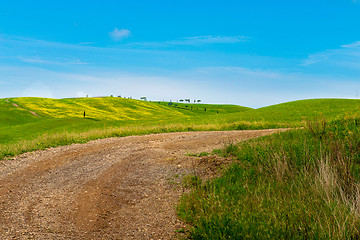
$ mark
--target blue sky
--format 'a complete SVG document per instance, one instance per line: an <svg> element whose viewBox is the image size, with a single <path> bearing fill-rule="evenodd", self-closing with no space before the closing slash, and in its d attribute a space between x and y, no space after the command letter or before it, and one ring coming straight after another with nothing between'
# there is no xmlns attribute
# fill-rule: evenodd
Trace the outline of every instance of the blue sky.
<svg viewBox="0 0 360 240"><path fill-rule="evenodd" d="M8 97L35 96L60 98L69 97L116 95L137 98L146 96L151 100L174 100L184 98L199 99L207 103L225 103L256 107L260 107L293 100L313 98L360 98L360 0L270 1L266 0L240 1L106 1L67 1L29 1L3 0L0 4L0 98Z"/></svg>

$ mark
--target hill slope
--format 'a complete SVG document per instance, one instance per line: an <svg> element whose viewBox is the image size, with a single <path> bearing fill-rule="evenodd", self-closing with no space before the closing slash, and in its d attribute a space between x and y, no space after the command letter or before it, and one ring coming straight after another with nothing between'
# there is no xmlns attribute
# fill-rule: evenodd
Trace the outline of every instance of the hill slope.
<svg viewBox="0 0 360 240"><path fill-rule="evenodd" d="M354 113L360 110L360 100L354 99L310 99L306 100L303 100L288 102L261 108L256 111L269 115L279 115L282 119L291 120L299 119L308 117L312 117L322 115L327 118L335 118L343 114L350 113Z"/></svg>
<svg viewBox="0 0 360 240"><path fill-rule="evenodd" d="M137 100L121 98L105 97L103 98L84 98L62 99L30 98L20 98L12 99L10 100L27 109L30 109L40 115L49 118L82 118L85 110L87 118L90 118L100 120L141 120L158 119L181 118L198 115L204 111L195 108L201 108L206 107L210 110L206 114L214 113L214 108L218 109L222 113L237 112L247 110L248 108L232 105L214 105L192 104L193 108L183 106L183 107L172 105L161 102L149 102Z"/></svg>
<svg viewBox="0 0 360 240"><path fill-rule="evenodd" d="M252 122L257 121L264 121L274 123L288 123L294 126L298 126L303 125L304 120L310 120L319 117L323 117L329 120L333 120L341 117L347 114L352 114L360 112L360 100L354 99L311 99L307 100L302 100L283 103L269 106L257 109L253 109L243 112L233 113L228 116L228 121L239 121L239 120Z"/></svg>
<svg viewBox="0 0 360 240"><path fill-rule="evenodd" d="M53 99L35 98L22 98L0 99L0 160L3 156L17 154L23 152L51 146L64 145L75 142L85 142L89 140L108 137L165 132L186 131L221 130L238 130L304 126L304 120L316 118L321 112L329 121L349 113L356 113L360 108L360 100L336 99L319 99L296 101L255 109L232 105L189 104L158 102L147 102L129 99L107 97L105 98ZM85 110L86 118L82 117ZM35 112L38 116L30 113Z"/></svg>
<svg viewBox="0 0 360 240"><path fill-rule="evenodd" d="M18 143L24 140L29 141L42 139L43 143L36 144L29 143L35 149L50 145L55 145L63 144L97 138L124 135L140 134L156 132L182 131L190 130L189 126L194 123L200 125L205 121L210 121L215 117L220 117L221 113L226 112L235 112L247 110L248 108L238 106L224 105L208 105L209 112L198 109L190 109L172 106L162 102L149 102L120 98L106 97L104 98L86 98L64 99L28 98L22 98L0 99L0 144L5 145ZM48 138L60 135L64 139L56 140L54 144ZM93 137L75 137L90 132L98 132L91 134ZM5 150L11 155L12 150ZM219 115L213 110L218 109ZM82 117L85 110L86 118ZM67 134L73 135L70 138ZM23 142L21 145L26 146Z"/></svg>

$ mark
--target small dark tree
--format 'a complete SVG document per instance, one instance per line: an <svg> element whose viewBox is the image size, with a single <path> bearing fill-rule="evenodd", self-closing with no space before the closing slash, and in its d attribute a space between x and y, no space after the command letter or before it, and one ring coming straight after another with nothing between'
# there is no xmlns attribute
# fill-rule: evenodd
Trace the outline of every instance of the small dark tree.
<svg viewBox="0 0 360 240"><path fill-rule="evenodd" d="M184 100L182 99L179 100L180 102L184 102Z"/></svg>
<svg viewBox="0 0 360 240"><path fill-rule="evenodd" d="M190 99L185 99L186 102L190 103Z"/></svg>
<svg viewBox="0 0 360 240"><path fill-rule="evenodd" d="M147 101L147 97L142 97L139 99L146 101Z"/></svg>
<svg viewBox="0 0 360 240"><path fill-rule="evenodd" d="M197 100L198 103L202 102L200 101L202 100Z"/></svg>

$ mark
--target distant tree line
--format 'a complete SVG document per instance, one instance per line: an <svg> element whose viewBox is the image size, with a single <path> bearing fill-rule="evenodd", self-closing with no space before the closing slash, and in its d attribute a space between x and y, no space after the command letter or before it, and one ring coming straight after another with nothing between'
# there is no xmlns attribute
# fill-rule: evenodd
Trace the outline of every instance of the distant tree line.
<svg viewBox="0 0 360 240"><path fill-rule="evenodd" d="M189 103L192 101L189 99L180 99L179 102L184 102L184 101ZM194 103L197 103L195 102L199 103L202 101L200 100L195 100L194 98Z"/></svg>

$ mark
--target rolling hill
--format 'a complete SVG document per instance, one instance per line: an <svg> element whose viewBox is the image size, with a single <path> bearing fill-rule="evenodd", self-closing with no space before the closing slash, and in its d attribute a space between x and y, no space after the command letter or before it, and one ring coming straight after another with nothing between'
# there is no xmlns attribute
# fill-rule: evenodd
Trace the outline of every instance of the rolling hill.
<svg viewBox="0 0 360 240"><path fill-rule="evenodd" d="M121 136L162 132L216 130L232 130L255 129L304 126L306 120L310 120L322 116L330 121L348 114L356 114L360 108L360 101L348 99L317 99L294 101L256 109L233 105L221 105L159 102L149 102L123 98L105 97L103 98L83 98L61 99L33 98L22 98L0 99L0 158L7 155L12 155L27 151L46 147L86 141L93 139L116 136ZM86 119L83 115L85 110Z"/></svg>

